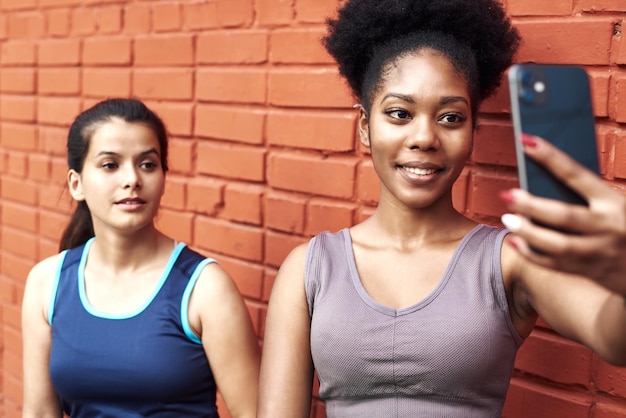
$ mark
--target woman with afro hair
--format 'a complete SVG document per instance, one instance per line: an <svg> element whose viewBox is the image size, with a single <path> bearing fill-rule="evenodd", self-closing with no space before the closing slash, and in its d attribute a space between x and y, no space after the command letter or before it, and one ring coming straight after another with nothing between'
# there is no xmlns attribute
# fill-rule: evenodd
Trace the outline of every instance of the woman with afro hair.
<svg viewBox="0 0 626 418"><path fill-rule="evenodd" d="M327 418L500 417L518 349L533 328L539 314L558 333L586 345L612 364L626 364L626 263L621 255L626 249L626 199L538 137L522 136L526 154L540 162L590 201L588 208L535 197L515 188L500 195L514 214L503 217L508 229L478 224L453 209L451 189L470 155L479 105L495 91L521 40L498 0L348 0L328 24L329 33L323 41L358 100L360 142L369 149L380 184L379 204L374 214L362 223L335 233L325 232L293 250L283 263L275 282L268 309L259 398L260 418L309 417L314 369L319 377L319 397L325 401ZM580 232L572 236L530 223L525 217L535 218L544 224Z"/></svg>

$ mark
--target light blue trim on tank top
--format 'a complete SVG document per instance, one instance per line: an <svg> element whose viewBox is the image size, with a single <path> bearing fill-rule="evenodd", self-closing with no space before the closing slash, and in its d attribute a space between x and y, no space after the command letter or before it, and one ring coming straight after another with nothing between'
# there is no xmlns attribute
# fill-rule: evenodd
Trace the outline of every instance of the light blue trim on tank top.
<svg viewBox="0 0 626 418"><path fill-rule="evenodd" d="M50 297L48 309L48 321L49 325L52 325L52 319L54 312L54 308L56 301L57 293L60 280L61 272L64 261L67 254L68 250L63 250L59 255L59 259L58 261L53 284Z"/></svg>
<svg viewBox="0 0 626 418"><path fill-rule="evenodd" d="M85 245L78 269L78 281L80 300L85 310L93 316L105 319L117 320L128 319L138 315L146 309L154 299L163 286L173 266L179 255L186 245L183 242L176 245L158 282L153 289L149 297L145 300L143 304L133 311L122 313L112 313L99 310L93 307L90 303L86 295L84 271L90 246L93 242L94 238L90 238Z"/></svg>
<svg viewBox="0 0 626 418"><path fill-rule="evenodd" d="M190 297L194 287L199 277L205 266L211 263L216 263L216 260L210 258L206 258L197 265L187 285L183 294L181 306L181 322L186 336L193 342L198 344L202 344L202 342L198 336L193 332L189 323L188 309Z"/></svg>

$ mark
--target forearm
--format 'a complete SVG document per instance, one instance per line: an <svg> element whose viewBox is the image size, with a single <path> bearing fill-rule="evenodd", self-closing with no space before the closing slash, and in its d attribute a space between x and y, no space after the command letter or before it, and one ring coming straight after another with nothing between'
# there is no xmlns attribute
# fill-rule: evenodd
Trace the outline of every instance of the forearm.
<svg viewBox="0 0 626 418"><path fill-rule="evenodd" d="M613 294L608 298L600 311L596 321L598 333L598 346L597 353L606 361L617 366L626 366L626 295Z"/></svg>

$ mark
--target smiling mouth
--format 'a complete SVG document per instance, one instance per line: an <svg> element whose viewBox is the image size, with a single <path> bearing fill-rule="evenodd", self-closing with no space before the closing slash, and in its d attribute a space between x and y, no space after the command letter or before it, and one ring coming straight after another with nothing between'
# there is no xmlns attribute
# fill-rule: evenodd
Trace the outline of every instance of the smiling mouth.
<svg viewBox="0 0 626 418"><path fill-rule="evenodd" d="M412 167L400 166L399 168L412 174L417 175L423 176L430 175L436 173L441 170L431 168L425 169L427 168L418 168Z"/></svg>

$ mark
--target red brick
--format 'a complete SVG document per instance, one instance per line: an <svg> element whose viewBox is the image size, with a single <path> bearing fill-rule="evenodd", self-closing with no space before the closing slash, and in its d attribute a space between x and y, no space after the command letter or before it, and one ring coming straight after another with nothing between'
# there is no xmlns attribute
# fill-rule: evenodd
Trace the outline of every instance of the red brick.
<svg viewBox="0 0 626 418"><path fill-rule="evenodd" d="M616 78L615 85L615 91L614 95L616 98L613 104L613 109L608 110L614 117L617 122L626 122L626 78Z"/></svg>
<svg viewBox="0 0 626 418"><path fill-rule="evenodd" d="M2 69L2 75L0 78L0 90L4 93L35 93L35 70L31 68L17 68L7 67Z"/></svg>
<svg viewBox="0 0 626 418"><path fill-rule="evenodd" d="M601 400L596 402L595 409L595 414L592 416L595 418L626 418L626 401Z"/></svg>
<svg viewBox="0 0 626 418"><path fill-rule="evenodd" d="M30 180L41 181L48 181L50 178L50 157L44 154L33 154L35 153L29 155L29 163L28 161L29 169L28 177Z"/></svg>
<svg viewBox="0 0 626 418"><path fill-rule="evenodd" d="M224 143L219 143L203 141L198 145L197 166L198 173L215 175L235 179L254 181L260 182L265 180L265 150L261 148Z"/></svg>
<svg viewBox="0 0 626 418"><path fill-rule="evenodd" d="M626 178L626 136L622 135L615 138L614 161L614 176L622 179Z"/></svg>
<svg viewBox="0 0 626 418"><path fill-rule="evenodd" d="M39 65L76 65L80 64L80 57L81 41L77 39L60 39L58 40L47 40L41 41L37 50L37 58Z"/></svg>
<svg viewBox="0 0 626 418"><path fill-rule="evenodd" d="M180 212L161 208L155 222L158 229L167 235L181 242L192 242L193 238L193 227L194 215L190 213Z"/></svg>
<svg viewBox="0 0 626 418"><path fill-rule="evenodd" d="M13 149L25 151L35 151L38 145L37 128L35 125L29 124L22 124L5 122L0 125L0 144L8 149Z"/></svg>
<svg viewBox="0 0 626 418"><path fill-rule="evenodd" d="M82 1L80 0L39 0L39 5L44 8L50 7L71 6L77 6L81 5Z"/></svg>
<svg viewBox="0 0 626 418"><path fill-rule="evenodd" d="M143 69L134 71L133 88L133 95L145 99L184 100L190 100L193 96L193 78L194 74L193 70L187 69L182 69L171 68L167 69Z"/></svg>
<svg viewBox="0 0 626 418"><path fill-rule="evenodd" d="M563 19L547 19L539 21L521 21L515 22L524 40L517 59L521 61L532 61L542 63L568 64L573 62L582 65L609 65L609 55L614 27L613 21L608 16L607 18Z"/></svg>
<svg viewBox="0 0 626 418"><path fill-rule="evenodd" d="M42 97L38 99L37 114L37 120L41 123L55 125L65 125L69 122L73 121L75 117L79 114L81 109L79 99L75 98L64 98Z"/></svg>
<svg viewBox="0 0 626 418"><path fill-rule="evenodd" d="M591 68L588 72L590 80L590 87L592 95L593 107L595 116L600 117L605 117L609 115L608 110L610 79L610 75L603 71L596 71Z"/></svg>
<svg viewBox="0 0 626 418"><path fill-rule="evenodd" d="M338 0L299 0L296 4L297 20L303 22L324 22L329 17L335 16L338 4Z"/></svg>
<svg viewBox="0 0 626 418"><path fill-rule="evenodd" d="M265 112L261 110L209 105L197 105L195 115L195 136L242 142L252 144L263 144L263 133L265 122Z"/></svg>
<svg viewBox="0 0 626 418"><path fill-rule="evenodd" d="M161 206L169 209L180 210L184 210L186 203L186 179L182 178L176 178L168 175L165 187L165 192L161 202Z"/></svg>
<svg viewBox="0 0 626 418"><path fill-rule="evenodd" d="M221 256L217 261L233 279L236 284L238 289L243 296L256 299L261 299L262 295L263 273L263 268L259 265L229 257Z"/></svg>
<svg viewBox="0 0 626 418"><path fill-rule="evenodd" d="M553 0L549 3L541 0L507 0L507 12L513 16L550 16L559 15L566 16L571 15L573 7L573 0Z"/></svg>
<svg viewBox="0 0 626 418"><path fill-rule="evenodd" d="M71 33L77 35L85 36L86 35L92 35L96 33L97 27L97 19L95 9L91 8L76 8L72 10L71 19Z"/></svg>
<svg viewBox="0 0 626 418"><path fill-rule="evenodd" d="M8 16L8 37L14 39L39 39L43 37L45 33L45 19L43 13L37 12L21 12L19 13L15 13Z"/></svg>
<svg viewBox="0 0 626 418"><path fill-rule="evenodd" d="M227 27L237 27L248 26L253 22L254 16L254 3L248 0L231 0L229 1L217 1L217 15L220 26Z"/></svg>
<svg viewBox="0 0 626 418"><path fill-rule="evenodd" d="M596 383L598 390L606 393L612 396L626 398L626 369L613 366L608 364L602 360L598 360Z"/></svg>
<svg viewBox="0 0 626 418"><path fill-rule="evenodd" d="M355 102L347 86L334 69L308 69L304 70L283 69L270 72L269 79L269 100L272 105L283 106L311 107L350 108Z"/></svg>
<svg viewBox="0 0 626 418"><path fill-rule="evenodd" d="M357 195L360 200L369 204L377 204L378 202L380 191L380 182L371 160L368 158L360 162L360 163L357 167Z"/></svg>
<svg viewBox="0 0 626 418"><path fill-rule="evenodd" d="M23 257L31 257L37 254L37 240L35 235L12 228L3 227L2 228L2 245L3 251L7 251L15 255Z"/></svg>
<svg viewBox="0 0 626 418"><path fill-rule="evenodd" d="M518 379L514 378L509 389L502 416L505 417L515 417L552 418L556 417L579 418L588 418L591 410L591 400L588 395L558 389L546 386L540 386Z"/></svg>
<svg viewBox="0 0 626 418"><path fill-rule="evenodd" d="M83 68L82 81L82 93L87 96L106 98L111 97L129 97L131 94L131 70L124 68Z"/></svg>
<svg viewBox="0 0 626 418"><path fill-rule="evenodd" d="M149 33L151 26L151 18L150 20L151 12L150 5L146 3L132 3L124 7L123 16L124 14L124 25L123 32L132 35Z"/></svg>
<svg viewBox="0 0 626 418"><path fill-rule="evenodd" d="M66 153L67 129L63 127L41 126L39 129L39 135L40 147L45 153L56 156L61 156L65 157ZM73 120L68 120L66 126L68 126Z"/></svg>
<svg viewBox="0 0 626 418"><path fill-rule="evenodd" d="M290 23L294 18L293 2L290 0L257 0L257 16L258 22L262 25L284 25Z"/></svg>
<svg viewBox="0 0 626 418"><path fill-rule="evenodd" d="M224 182L206 178L196 177L189 180L187 184L187 209L194 212L209 215L216 215L222 208L224 204L223 194L224 194L225 183Z"/></svg>
<svg viewBox="0 0 626 418"><path fill-rule="evenodd" d="M213 1L209 2L197 3L183 3L183 28L187 30L212 29L219 26L218 18L217 3L218 2Z"/></svg>
<svg viewBox="0 0 626 418"><path fill-rule="evenodd" d="M0 4L0 8L3 10L12 10L10 11L25 9L34 9L37 5L38 0L3 0Z"/></svg>
<svg viewBox="0 0 626 418"><path fill-rule="evenodd" d="M331 197L342 198L351 198L354 194L355 171L358 160L352 157L330 157L291 153L275 153L270 156L268 171L268 182L270 186L280 189L302 192Z"/></svg>
<svg viewBox="0 0 626 418"><path fill-rule="evenodd" d="M270 40L270 60L272 63L295 64L325 64L334 63L333 59L326 51L322 45L321 40L325 34L325 30L317 28L295 29L284 29L273 31Z"/></svg>
<svg viewBox="0 0 626 418"><path fill-rule="evenodd" d="M180 30L182 23L182 14L181 5L178 3L161 3L154 2L152 9L152 27L157 32L166 32Z"/></svg>
<svg viewBox="0 0 626 418"><path fill-rule="evenodd" d="M228 31L219 31L202 34L198 36L196 50L196 61L201 64L259 64L267 61L268 51L268 35L266 31L254 30L237 31L230 30Z"/></svg>
<svg viewBox="0 0 626 418"><path fill-rule="evenodd" d="M3 304L2 309L1 319L3 324L10 327L14 329L21 329L21 306Z"/></svg>
<svg viewBox="0 0 626 418"><path fill-rule="evenodd" d="M27 159L26 154L22 152L15 152L10 153L8 157L8 165L6 173L13 176L21 178L25 178L27 175Z"/></svg>
<svg viewBox="0 0 626 418"><path fill-rule="evenodd" d="M131 56L132 48L131 39L126 37L95 37L86 39L83 45L82 58L84 65L95 65L99 66L110 65L127 65L131 63Z"/></svg>
<svg viewBox="0 0 626 418"><path fill-rule="evenodd" d="M513 129L510 123L503 124L499 123L486 122L480 124L477 129L474 138L474 148L472 156L472 160L477 163L499 165L514 167L516 166L515 143Z"/></svg>
<svg viewBox="0 0 626 418"><path fill-rule="evenodd" d="M36 59L36 45L30 41L11 41L3 42L0 48L0 52L2 59L2 63L4 66L11 65L31 65L35 63Z"/></svg>
<svg viewBox="0 0 626 418"><path fill-rule="evenodd" d="M98 16L98 32L105 34L116 34L121 32L123 23L122 20L123 13L122 12L122 6L115 6L103 7L99 8L97 18Z"/></svg>
<svg viewBox="0 0 626 418"><path fill-rule="evenodd" d="M64 183L58 183L54 184L51 184L46 187L42 187L36 190L37 194L37 198L43 208L53 211L64 211L67 213L73 212L75 206L75 202L70 196Z"/></svg>
<svg viewBox="0 0 626 418"><path fill-rule="evenodd" d="M0 98L0 117L4 120L23 122L31 122L35 121L36 115L36 104L34 96L3 95Z"/></svg>
<svg viewBox="0 0 626 418"><path fill-rule="evenodd" d="M150 108L154 110L161 118L165 123L168 133L172 135L176 135L191 136L193 132L193 115L194 105L190 103L154 102L149 104Z"/></svg>
<svg viewBox="0 0 626 418"><path fill-rule="evenodd" d="M354 221L353 217L355 212L355 206L352 204L322 199L312 199L307 206L307 210L305 235L314 235L324 231L337 231L343 228L349 227L353 225Z"/></svg>
<svg viewBox="0 0 626 418"><path fill-rule="evenodd" d="M77 68L42 68L38 70L37 79L38 94L59 96L78 95L80 92L80 87L81 71Z"/></svg>
<svg viewBox="0 0 626 418"><path fill-rule="evenodd" d="M197 216L195 224L195 243L202 248L235 257L239 259L254 261L261 261L263 256L263 234L261 229L254 227L246 226L221 220L217 220L202 216Z"/></svg>
<svg viewBox="0 0 626 418"><path fill-rule="evenodd" d="M302 234L304 229L304 222L305 210L307 199L291 194L274 191L270 191L265 197L264 202L264 217L265 225L270 228L289 233Z"/></svg>
<svg viewBox="0 0 626 418"><path fill-rule="evenodd" d="M266 101L267 77L265 70L251 69L223 69L201 69L196 72L196 97L200 100L222 102L249 103L262 104Z"/></svg>
<svg viewBox="0 0 626 418"><path fill-rule="evenodd" d="M58 241L60 240L61 236L69 221L69 216L64 214L48 210L41 210L39 214L39 219L40 235L54 241L54 250L51 254L55 253L58 246Z"/></svg>
<svg viewBox="0 0 626 418"><path fill-rule="evenodd" d="M6 280L10 277L24 281L34 264L34 257L18 257L8 252L1 252L0 255L1 256L0 265L4 279L0 278L0 299L9 303L17 303L21 302L20 292L15 282L15 281ZM0 240L3 241L4 239L3 235L0 235Z"/></svg>
<svg viewBox="0 0 626 418"><path fill-rule="evenodd" d="M195 147L192 141L181 139L170 139L169 144L168 167L171 172L187 175L188 174L193 174L193 166L195 155Z"/></svg>
<svg viewBox="0 0 626 418"><path fill-rule="evenodd" d="M354 112L287 111L277 111L269 112L267 120L267 140L270 145L274 145L313 149L328 151L352 151L355 147L355 126L356 116Z"/></svg>
<svg viewBox="0 0 626 418"><path fill-rule="evenodd" d="M287 255L297 246L305 242L308 242L309 238L300 237L289 234L280 233L272 231L268 231L265 235L265 257L264 264L278 268L283 262Z"/></svg>
<svg viewBox="0 0 626 418"><path fill-rule="evenodd" d="M225 187L224 194L224 207L220 217L241 223L259 226L262 222L261 215L261 203L263 191L262 187L254 185L235 183L230 183Z"/></svg>
<svg viewBox="0 0 626 418"><path fill-rule="evenodd" d="M52 36L64 37L68 35L70 31L70 13L69 9L58 9L54 10L50 10L46 12L48 22L47 27L47 33Z"/></svg>
<svg viewBox="0 0 626 418"><path fill-rule="evenodd" d="M470 176L469 185L468 207L472 213L489 216L499 217L506 212L506 206L497 196L500 191L515 187L519 187L517 177L513 177L486 171L476 171Z"/></svg>
<svg viewBox="0 0 626 418"><path fill-rule="evenodd" d="M589 349L581 345L548 333L537 331L533 331L519 351L516 360L516 368L521 369L524 373L528 373L548 379L552 381L570 385L588 386L590 374L592 354Z"/></svg>
<svg viewBox="0 0 626 418"><path fill-rule="evenodd" d="M189 34L177 34L175 35L164 35L149 37L139 37L134 39L134 61L137 66L186 66L194 64L193 36Z"/></svg>
<svg viewBox="0 0 626 418"><path fill-rule="evenodd" d="M624 4L622 0L580 0L577 4L577 8L587 12L604 12L609 11L624 12Z"/></svg>

